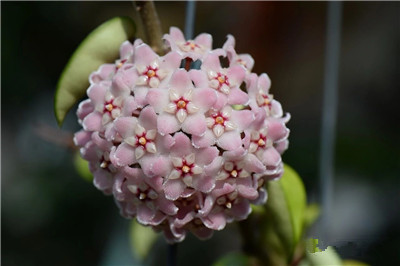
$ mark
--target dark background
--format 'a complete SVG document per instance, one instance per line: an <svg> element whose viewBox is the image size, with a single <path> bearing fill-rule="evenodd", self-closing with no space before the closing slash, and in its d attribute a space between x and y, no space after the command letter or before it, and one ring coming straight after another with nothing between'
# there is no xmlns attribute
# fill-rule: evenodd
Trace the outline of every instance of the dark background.
<svg viewBox="0 0 400 266"><path fill-rule="evenodd" d="M130 254L128 238L128 222L120 217L111 197L105 197L88 182L80 178L73 167L73 152L64 146L49 142L38 136L38 131L62 139L61 133L53 130L56 126L53 110L53 96L58 78L70 55L89 32L105 20L120 15L137 16L130 2L1 2L1 127L2 161L1 219L2 265L111 265L136 264ZM400 199L400 113L399 109L400 93L399 79L400 69L400 2L344 2L343 7L342 34L340 57L339 94L335 164L334 203L331 211L331 245L335 245L343 257L360 260L373 265L395 265L400 263L400 213L398 206ZM256 61L253 71L260 74L266 71L272 80L272 92L292 118L288 125L291 130L290 147L283 157L284 161L295 168L304 180L310 203L318 199L318 174L327 6L327 2L197 2L196 34L206 31L214 36L214 47L221 47L229 33L236 37L238 53L250 53ZM206 243L190 237L179 248L179 264L204 265L209 264L226 251L239 249L236 226L231 226ZM172 26L184 27L185 2L156 2L165 33ZM75 113L71 111L63 127L64 132L71 133L79 129ZM158 245L156 258L165 259L165 246L161 241Z"/></svg>

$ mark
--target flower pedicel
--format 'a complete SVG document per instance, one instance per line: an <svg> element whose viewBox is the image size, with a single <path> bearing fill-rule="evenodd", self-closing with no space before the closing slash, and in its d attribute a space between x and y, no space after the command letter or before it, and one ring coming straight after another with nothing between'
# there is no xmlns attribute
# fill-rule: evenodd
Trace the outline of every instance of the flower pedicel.
<svg viewBox="0 0 400 266"><path fill-rule="evenodd" d="M285 127L290 115L283 115L281 104L269 94L270 80L266 74L258 75L251 73L254 61L248 54L237 54L234 48L235 40L230 34L222 49L212 49L212 37L208 34L201 34L193 40L186 40L179 29L173 27L163 38L170 49L166 55L161 57L139 39L132 43L125 41L120 48L120 59L113 64L106 64L90 75L90 86L87 91L88 99L80 103L77 114L83 129L75 134L74 141L80 148L82 157L89 161L90 169L94 176L94 185L106 194L112 194L124 217L135 218L141 223L162 231L170 243L182 241L188 231L203 239L210 238L215 230L222 230L228 222L246 219L251 211L250 204L264 204L267 198L266 192L263 186L265 181L281 177L283 170L281 155L287 148L289 130ZM229 67L221 66L219 57L228 57Z"/></svg>

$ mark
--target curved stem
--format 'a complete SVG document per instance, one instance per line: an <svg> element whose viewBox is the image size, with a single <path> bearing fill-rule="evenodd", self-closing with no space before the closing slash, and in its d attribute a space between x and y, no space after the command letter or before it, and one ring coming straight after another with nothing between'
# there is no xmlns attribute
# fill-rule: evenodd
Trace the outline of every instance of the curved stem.
<svg viewBox="0 0 400 266"><path fill-rule="evenodd" d="M136 8L139 13L142 20L146 37L149 44L154 51L162 56L165 52L165 48L162 39L162 35L161 24L153 2L154 1L136 1Z"/></svg>

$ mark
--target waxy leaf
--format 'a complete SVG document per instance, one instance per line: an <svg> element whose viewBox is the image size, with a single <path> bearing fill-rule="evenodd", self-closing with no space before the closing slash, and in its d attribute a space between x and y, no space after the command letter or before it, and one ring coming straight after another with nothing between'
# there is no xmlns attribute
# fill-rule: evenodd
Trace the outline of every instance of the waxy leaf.
<svg viewBox="0 0 400 266"><path fill-rule="evenodd" d="M293 230L293 237L294 245L296 245L300 239L302 235L303 231L304 216L306 205L306 194L303 182L299 176L292 168L285 164L284 169L284 174L280 181L280 185L284 193L288 209L290 215L291 223Z"/></svg>
<svg viewBox="0 0 400 266"><path fill-rule="evenodd" d="M137 255L140 260L144 260L146 258L152 247L155 243L159 235L159 234L154 231L151 227L147 227L140 224L135 220L132 220L130 228L130 239L131 245L135 254Z"/></svg>
<svg viewBox="0 0 400 266"><path fill-rule="evenodd" d="M328 246L324 251L314 252L312 253L307 251L306 254L306 258L304 262L300 263L301 266L318 266L323 265L340 266L344 265L341 259L335 250L332 246Z"/></svg>
<svg viewBox="0 0 400 266"><path fill-rule="evenodd" d="M366 263L354 260L344 260L342 265L345 266L368 266L368 264L366 264Z"/></svg>
<svg viewBox="0 0 400 266"><path fill-rule="evenodd" d="M127 17L117 17L107 21L99 26L88 35L75 51L64 69L58 82L54 100L54 110L57 121L60 127L67 113L77 101L83 97L89 85L88 77L93 71L97 70L100 65L113 62L119 57L119 47L124 41L132 38L135 33L135 25L131 19Z"/></svg>
<svg viewBox="0 0 400 266"><path fill-rule="evenodd" d="M299 242L303 236L304 220L304 214L306 206L306 195L304 186L298 174L290 167L286 165L284 167L284 173L281 179L267 182L266 187L268 194L268 198L267 203L263 206L252 206L253 211L247 220L241 221L239 224L244 243L244 251L262 261L263 265L289 265L293 260L295 251L299 244Z"/></svg>
<svg viewBox="0 0 400 266"><path fill-rule="evenodd" d="M286 165L284 167L284 174L280 180L267 182L268 200L265 209L265 220L264 237L263 241L271 264L276 265L286 264L290 262L293 256L295 248L302 236L304 224L304 213L306 205L306 195L304 186L298 174L290 167Z"/></svg>
<svg viewBox="0 0 400 266"><path fill-rule="evenodd" d="M79 152L76 152L74 155L74 165L76 170L81 177L85 180L91 182L93 181L93 176L89 169L89 165L88 161L84 160L81 156Z"/></svg>

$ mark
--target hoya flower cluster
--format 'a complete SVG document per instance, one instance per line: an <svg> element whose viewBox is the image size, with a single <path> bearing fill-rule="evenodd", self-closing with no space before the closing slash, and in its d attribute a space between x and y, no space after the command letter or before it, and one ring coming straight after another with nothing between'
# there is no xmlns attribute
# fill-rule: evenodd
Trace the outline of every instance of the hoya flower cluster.
<svg viewBox="0 0 400 266"><path fill-rule="evenodd" d="M90 76L90 86L87 91L88 99L80 103L77 114L83 129L75 134L74 142L80 147L83 158L89 161L90 169L94 176L94 185L108 195L112 193L124 217L137 219L141 224L152 226L156 230L163 231L169 242L181 242L188 231L203 239L211 237L214 231L223 229L228 222L245 219L251 211L250 204L263 204L267 197L263 184L266 180L278 178L282 175L283 167L280 154L287 148L289 131L285 125L290 116L283 116L281 105L269 94L270 80L266 74L258 75L251 73L254 61L248 54L236 54L234 37L229 36L222 48L212 50L212 37L208 34L201 34L193 40L185 40L181 31L174 27L163 37L170 50L163 56L157 55L151 48L140 40L136 40L133 44L127 41L120 46L120 59L114 64L105 64ZM227 59L228 65L221 65L221 58Z"/></svg>

